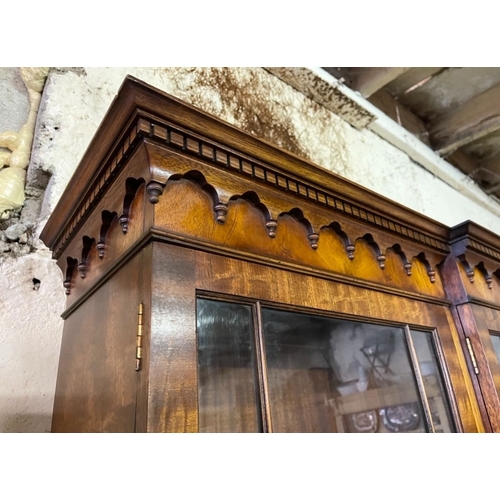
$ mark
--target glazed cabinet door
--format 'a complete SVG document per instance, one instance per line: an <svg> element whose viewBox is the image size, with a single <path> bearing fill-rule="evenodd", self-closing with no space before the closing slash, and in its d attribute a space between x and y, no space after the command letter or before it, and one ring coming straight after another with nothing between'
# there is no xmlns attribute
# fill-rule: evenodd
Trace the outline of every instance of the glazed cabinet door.
<svg viewBox="0 0 500 500"><path fill-rule="evenodd" d="M260 430L282 432L453 432L454 426L436 348L434 333L413 331L408 328L354 321L321 315L316 311L307 312L272 304L235 302L240 297L220 297L216 300L198 295L197 304L199 432L256 432Z"/></svg>
<svg viewBox="0 0 500 500"><path fill-rule="evenodd" d="M445 306L349 284L160 243L153 243L153 282L149 394L147 430L154 432L429 432L483 431L481 419L457 334L449 312Z"/></svg>
<svg viewBox="0 0 500 500"><path fill-rule="evenodd" d="M487 416L493 432L500 432L500 416L499 412L500 406L500 311L492 308L476 304L466 304L457 307L460 320L466 336L472 365L471 370L477 378L481 394L486 408Z"/></svg>

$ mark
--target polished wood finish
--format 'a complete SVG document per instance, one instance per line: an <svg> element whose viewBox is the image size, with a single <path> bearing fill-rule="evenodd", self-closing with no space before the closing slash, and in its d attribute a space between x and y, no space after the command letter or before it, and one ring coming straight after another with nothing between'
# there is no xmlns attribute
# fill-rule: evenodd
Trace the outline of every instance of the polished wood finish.
<svg viewBox="0 0 500 500"><path fill-rule="evenodd" d="M162 282L166 282L164 275L175 276L168 283L168 288L161 288L158 295L163 299L153 314L161 318L161 326L158 330L158 345L152 337L152 353L157 344L159 366L153 369L160 375L150 381L150 392L154 401L150 411L150 430L173 432L180 430L197 431L197 396L195 303L196 291L229 297L246 298L293 309L329 313L339 317L351 319L357 318L394 325L409 325L418 330L437 329L447 364L445 368L451 377L450 393L454 395L459 411L459 427L468 432L484 431L473 388L468 376L464 371L465 361L456 330L447 313L446 307L347 284L339 283L334 280L274 268L177 246L154 243L155 261L163 263L158 273ZM167 369L168 363L176 363L171 375ZM176 304L172 315L168 304ZM181 405L179 391L184 395ZM165 331L171 331L172 335L166 336Z"/></svg>
<svg viewBox="0 0 500 500"><path fill-rule="evenodd" d="M57 382L52 428L52 432L131 432L135 431L137 387L137 374L134 369L137 326L137 305L142 301L143 293L142 278L143 260L141 251L117 272L113 278L100 286L87 301L66 318L64 335L61 350L61 359ZM130 307L122 307L126 303L130 303Z"/></svg>
<svg viewBox="0 0 500 500"><path fill-rule="evenodd" d="M469 368L482 410L486 428L490 428L494 432L500 432L500 367L492 346L489 331L500 331L500 279L500 238L496 235L472 222L468 221L451 229L450 234L451 253L444 262L442 271L448 296L452 303L452 309L461 338L462 347L466 355ZM467 339L472 347L474 360L468 350ZM476 361L477 369L473 366Z"/></svg>
<svg viewBox="0 0 500 500"><path fill-rule="evenodd" d="M491 423L492 404L471 368L461 328L457 331L460 313L455 298L468 295L451 263L459 269L464 260L450 259L450 229L243 132L134 79L127 78L42 234L64 273L64 287L68 294L65 329L57 387L53 430L62 431L198 432L199 428L196 298L204 296L275 306L360 321L435 331L447 391L458 431L473 432L497 430ZM268 381L264 366L257 367L263 429L271 432L274 418L279 424L279 408L270 409ZM141 370L135 372L136 314L140 303L144 304ZM332 418L332 430L344 430L337 414L326 407L316 424L303 430L314 431ZM314 375L299 377L306 385L326 383L320 369ZM477 262L487 288L489 274ZM490 296L491 301L500 304L500 297ZM457 283L445 276L450 271ZM254 347L261 349L262 338Z"/></svg>

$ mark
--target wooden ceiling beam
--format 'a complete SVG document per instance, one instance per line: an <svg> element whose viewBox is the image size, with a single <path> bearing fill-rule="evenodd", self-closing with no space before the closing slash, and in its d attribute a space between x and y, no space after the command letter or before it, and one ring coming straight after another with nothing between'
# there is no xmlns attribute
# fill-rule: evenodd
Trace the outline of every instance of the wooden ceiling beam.
<svg viewBox="0 0 500 500"><path fill-rule="evenodd" d="M434 77L445 70L447 68L439 67L425 67L421 68L417 67L413 67L386 86L386 90L394 97L403 97L406 93L410 93L415 90L427 84Z"/></svg>
<svg viewBox="0 0 500 500"><path fill-rule="evenodd" d="M498 155L486 161L483 161L478 165L482 168L500 175L500 155Z"/></svg>
<svg viewBox="0 0 500 500"><path fill-rule="evenodd" d="M479 164L480 172L485 179L490 183L490 186L484 189L487 194L492 194L497 192L500 188L500 154L488 160L484 161Z"/></svg>
<svg viewBox="0 0 500 500"><path fill-rule="evenodd" d="M350 88L361 93L363 97L367 98L412 68L345 68L323 67L323 69L338 79L343 79L344 83Z"/></svg>
<svg viewBox="0 0 500 500"><path fill-rule="evenodd" d="M464 103L432 121L428 126L431 141L436 152L442 156L446 156L461 147L500 129L500 85L496 85L488 90L475 96Z"/></svg>
<svg viewBox="0 0 500 500"><path fill-rule="evenodd" d="M397 78L410 69L408 68L392 67L394 68L348 68L352 83L351 88L356 91L359 91L365 98L369 97Z"/></svg>
<svg viewBox="0 0 500 500"><path fill-rule="evenodd" d="M429 135L424 122L409 109L397 100L385 89L381 89L370 97L368 100L370 102L401 126L410 132L428 146L430 146L428 135Z"/></svg>
<svg viewBox="0 0 500 500"><path fill-rule="evenodd" d="M474 160L471 157L461 150L457 150L449 155L446 160L460 170L465 174L473 178L474 173L478 171L479 167L478 163Z"/></svg>

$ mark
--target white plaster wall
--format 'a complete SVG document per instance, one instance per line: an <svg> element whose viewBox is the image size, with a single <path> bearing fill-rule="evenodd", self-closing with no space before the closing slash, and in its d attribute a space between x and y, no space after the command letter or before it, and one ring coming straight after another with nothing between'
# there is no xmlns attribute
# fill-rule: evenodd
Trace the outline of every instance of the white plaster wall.
<svg viewBox="0 0 500 500"><path fill-rule="evenodd" d="M407 154L388 143L373 132L368 130L358 131L351 127L345 134L349 159L349 165L346 177L395 201L427 216L449 226L453 226L470 219L500 235L500 218L466 197L410 159Z"/></svg>
<svg viewBox="0 0 500 500"><path fill-rule="evenodd" d="M50 428L62 328L62 320L60 316L65 299L65 295L61 288L62 273L53 262L48 251L41 250L29 255L5 260L0 267L0 432L48 432ZM39 287L33 286L33 277L40 281Z"/></svg>
<svg viewBox="0 0 500 500"><path fill-rule="evenodd" d="M54 207L126 74L131 74L254 134L277 144L351 180L445 224L452 226L470 219L500 234L500 219L484 208L466 198L417 164L404 153L367 129L360 131L261 68L85 68L78 72L51 73L46 86L47 100L40 133L40 145L35 162L43 169L54 174L44 213L45 217Z"/></svg>
<svg viewBox="0 0 500 500"><path fill-rule="evenodd" d="M44 222L51 213L126 74L130 74L220 117L258 136L275 143L320 165L448 225L455 225L469 218L500 234L500 219L469 200L410 160L408 156L369 130L358 131L333 114L261 68L72 68L52 70L48 78L40 110L28 180L35 179L42 170L51 174L37 231L41 231ZM36 253L15 259L0 260L0 341L2 349L0 356L0 431L49 431L62 327L59 316L65 307L61 273L46 251L41 246ZM34 276L42 281L40 289L35 292L31 281Z"/></svg>

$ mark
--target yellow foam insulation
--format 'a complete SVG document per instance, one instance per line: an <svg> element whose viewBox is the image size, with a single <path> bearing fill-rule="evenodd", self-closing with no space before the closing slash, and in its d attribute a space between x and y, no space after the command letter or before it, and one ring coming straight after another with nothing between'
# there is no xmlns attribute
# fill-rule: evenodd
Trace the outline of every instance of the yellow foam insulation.
<svg viewBox="0 0 500 500"><path fill-rule="evenodd" d="M47 67L32 67L30 68L21 68L20 73L28 91L30 105L30 109L27 121L21 128L19 132L7 131L0 134L0 147L7 148L11 152L0 152L0 219L8 219L11 210L19 210L23 205L25 199L24 188L26 176L26 172L29 162L35 124L44 83L49 71Z"/></svg>

